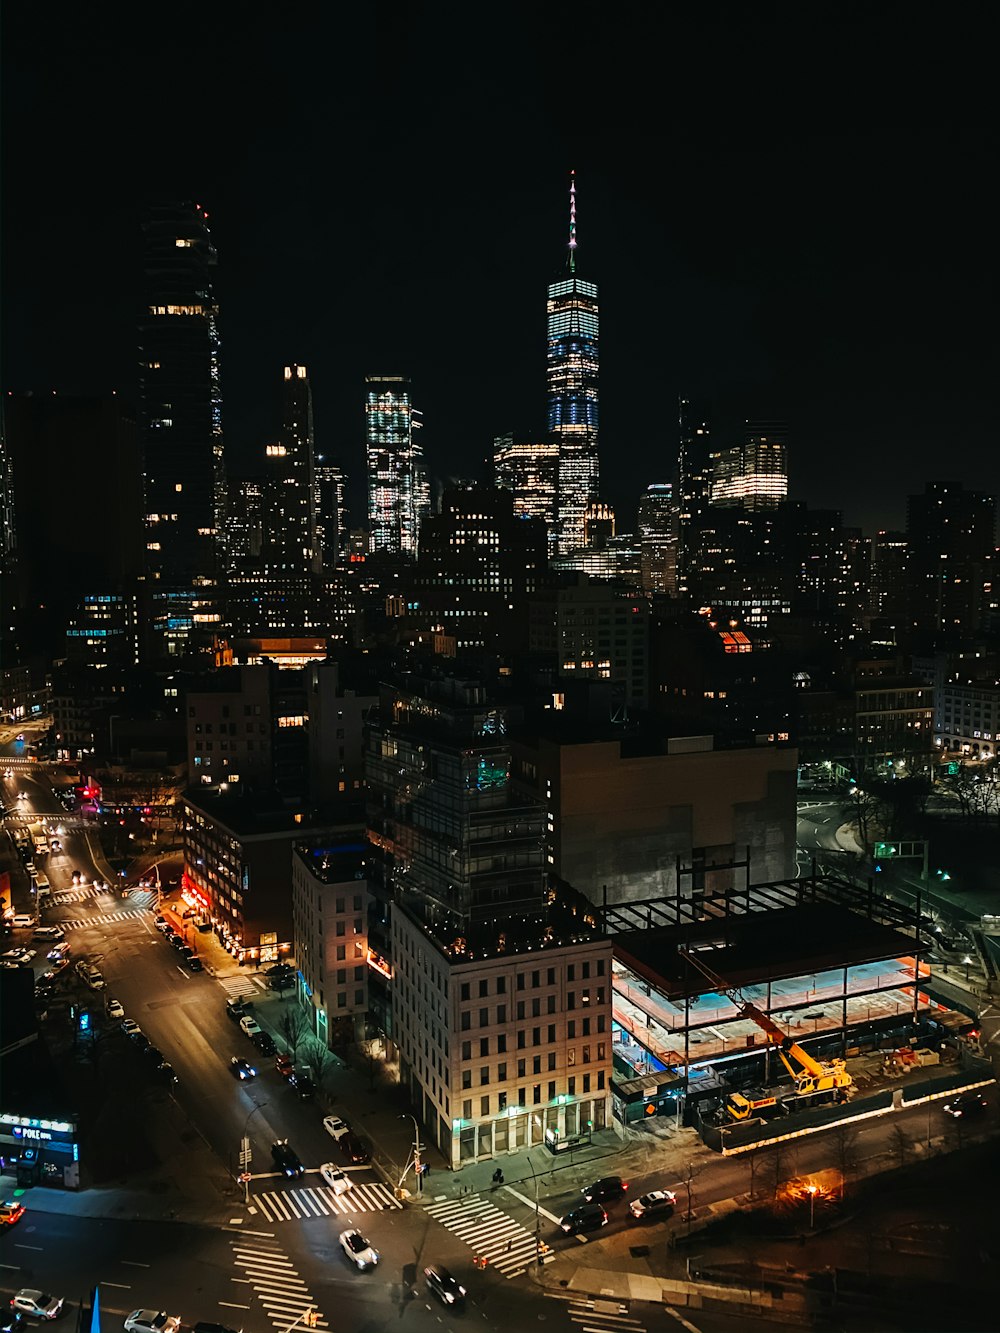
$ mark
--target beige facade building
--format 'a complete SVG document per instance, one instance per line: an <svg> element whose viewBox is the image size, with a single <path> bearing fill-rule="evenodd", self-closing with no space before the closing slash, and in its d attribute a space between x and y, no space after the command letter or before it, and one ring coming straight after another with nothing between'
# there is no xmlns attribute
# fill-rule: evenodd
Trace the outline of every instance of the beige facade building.
<svg viewBox="0 0 1000 1333"><path fill-rule="evenodd" d="M516 945L502 932L491 948L476 953L465 939L439 943L415 911L397 902L392 911L394 1035L400 1058L400 1074L427 1132L454 1168L544 1142L552 1148L611 1125L612 1015L611 943L579 915L573 931L558 935L550 925L534 935L534 946Z"/></svg>

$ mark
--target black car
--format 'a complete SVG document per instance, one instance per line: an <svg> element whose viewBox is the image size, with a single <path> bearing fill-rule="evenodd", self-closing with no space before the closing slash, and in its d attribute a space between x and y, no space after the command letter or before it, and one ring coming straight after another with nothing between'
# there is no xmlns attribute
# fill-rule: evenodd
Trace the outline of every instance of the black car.
<svg viewBox="0 0 1000 1333"><path fill-rule="evenodd" d="M230 1062L230 1069L234 1076L242 1081L255 1078L258 1070L242 1057L233 1056Z"/></svg>
<svg viewBox="0 0 1000 1333"><path fill-rule="evenodd" d="M176 1084L178 1080L172 1065L168 1062L164 1061L154 1072L157 1079L169 1085Z"/></svg>
<svg viewBox="0 0 1000 1333"><path fill-rule="evenodd" d="M370 1153L364 1141L352 1133L348 1133L339 1139L339 1147L344 1154L352 1164L363 1164L370 1161Z"/></svg>
<svg viewBox="0 0 1000 1333"><path fill-rule="evenodd" d="M628 1183L618 1176L603 1177L580 1191L587 1203L603 1203L617 1201L628 1191Z"/></svg>
<svg viewBox="0 0 1000 1333"><path fill-rule="evenodd" d="M267 983L269 988L280 992L294 987L296 983L294 973L288 972L269 977Z"/></svg>
<svg viewBox="0 0 1000 1333"><path fill-rule="evenodd" d="M179 950L187 947L183 938L176 934L166 936L171 946L172 947Z"/></svg>
<svg viewBox="0 0 1000 1333"><path fill-rule="evenodd" d="M142 1052L151 1046L149 1040L141 1031L137 1031L129 1035L131 1040Z"/></svg>
<svg viewBox="0 0 1000 1333"><path fill-rule="evenodd" d="M152 1045L147 1045L143 1051L145 1057L155 1069L160 1067L165 1061L162 1053L159 1049Z"/></svg>
<svg viewBox="0 0 1000 1333"><path fill-rule="evenodd" d="M225 1007L227 1016L233 1021L237 1022L250 1011L250 1007L244 999L237 998L228 1000Z"/></svg>
<svg viewBox="0 0 1000 1333"><path fill-rule="evenodd" d="M267 977L291 974L294 970L289 963L278 963L264 970Z"/></svg>
<svg viewBox="0 0 1000 1333"><path fill-rule="evenodd" d="M959 1095L943 1106L944 1112L955 1119L966 1118L979 1115L986 1111L988 1103L981 1093L973 1090Z"/></svg>
<svg viewBox="0 0 1000 1333"><path fill-rule="evenodd" d="M301 1177L304 1173L304 1168L298 1156L290 1146L287 1140L273 1142L271 1152L275 1167L287 1177L292 1178Z"/></svg>
<svg viewBox="0 0 1000 1333"><path fill-rule="evenodd" d="M461 1306L465 1302L466 1290L450 1272L447 1268L441 1265L433 1265L425 1268L424 1274L428 1290L434 1293L444 1305L454 1307Z"/></svg>
<svg viewBox="0 0 1000 1333"><path fill-rule="evenodd" d="M211 1322L196 1322L193 1327L193 1333L242 1333L242 1330L234 1330L220 1324Z"/></svg>
<svg viewBox="0 0 1000 1333"><path fill-rule="evenodd" d="M289 1086L295 1090L300 1098L305 1099L313 1096L316 1090L316 1087L313 1081L307 1073L298 1072L292 1074L288 1080Z"/></svg>
<svg viewBox="0 0 1000 1333"><path fill-rule="evenodd" d="M277 1049L273 1040L267 1032L260 1031L252 1037L253 1043L262 1054L267 1055L274 1055Z"/></svg>
<svg viewBox="0 0 1000 1333"><path fill-rule="evenodd" d="M203 971L203 965L200 959L197 955L192 955L186 959L188 968L193 972Z"/></svg>
<svg viewBox="0 0 1000 1333"><path fill-rule="evenodd" d="M564 1232L575 1234L579 1232L595 1230L607 1224L608 1218L604 1208L594 1203L587 1203L573 1210L560 1220L560 1226Z"/></svg>

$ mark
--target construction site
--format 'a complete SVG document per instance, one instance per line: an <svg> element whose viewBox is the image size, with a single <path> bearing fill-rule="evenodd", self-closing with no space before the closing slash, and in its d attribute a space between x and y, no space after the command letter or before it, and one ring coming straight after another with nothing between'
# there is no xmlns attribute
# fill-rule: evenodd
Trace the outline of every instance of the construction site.
<svg viewBox="0 0 1000 1333"><path fill-rule="evenodd" d="M979 1050L975 1020L936 997L928 955L931 945L919 907L892 903L868 888L816 873L804 878L602 906L603 924L614 946L614 1114L623 1126L666 1115L698 1128L709 1148L728 1153L986 1084L994 1075Z"/></svg>

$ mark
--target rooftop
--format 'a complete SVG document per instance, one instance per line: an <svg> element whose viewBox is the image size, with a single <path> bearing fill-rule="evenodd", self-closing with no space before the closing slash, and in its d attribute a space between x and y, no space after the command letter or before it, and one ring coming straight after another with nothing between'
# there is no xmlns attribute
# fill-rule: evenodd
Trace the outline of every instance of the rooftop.
<svg viewBox="0 0 1000 1333"><path fill-rule="evenodd" d="M910 957L921 950L911 936L835 903L815 902L680 925L627 932L613 936L614 955L667 996L675 999L710 993L712 983L678 951L686 950L731 987L738 988L837 967L852 966L893 958Z"/></svg>
<svg viewBox="0 0 1000 1333"><path fill-rule="evenodd" d="M538 912L527 911L521 915L486 917L458 924L449 924L434 916L434 909L415 895L395 900L394 910L404 910L451 965L518 955L529 952L593 942L605 938L599 928L596 909L585 898L566 886L560 885L547 890Z"/></svg>
<svg viewBox="0 0 1000 1333"><path fill-rule="evenodd" d="M325 839L318 843L300 843L295 846L296 853L312 875L322 883L331 884L354 880L366 879L368 872L368 860L371 850L370 844L361 836L330 841Z"/></svg>

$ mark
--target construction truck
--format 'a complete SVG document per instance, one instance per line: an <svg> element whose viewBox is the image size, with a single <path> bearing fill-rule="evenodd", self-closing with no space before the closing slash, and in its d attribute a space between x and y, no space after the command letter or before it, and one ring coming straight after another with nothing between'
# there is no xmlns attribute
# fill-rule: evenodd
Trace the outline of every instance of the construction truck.
<svg viewBox="0 0 1000 1333"><path fill-rule="evenodd" d="M843 1059L835 1058L826 1062L816 1059L733 986L716 974L697 957L684 951L683 956L711 982L715 991L725 995L736 1007L740 1017L749 1018L769 1036L794 1084L794 1090L761 1090L730 1094L723 1109L730 1119L738 1121L783 1114L817 1103L847 1100L855 1086Z"/></svg>

